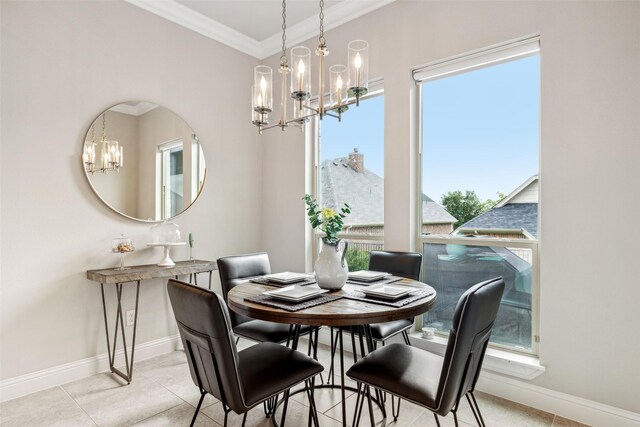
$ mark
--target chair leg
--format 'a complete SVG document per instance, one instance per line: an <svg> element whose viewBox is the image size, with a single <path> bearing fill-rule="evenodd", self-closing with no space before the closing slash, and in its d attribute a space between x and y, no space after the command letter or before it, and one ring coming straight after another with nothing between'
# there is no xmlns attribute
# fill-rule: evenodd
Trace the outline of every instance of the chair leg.
<svg viewBox="0 0 640 427"><path fill-rule="evenodd" d="M237 346L240 338L241 337L237 337L236 340L235 344L236 343Z"/></svg>
<svg viewBox="0 0 640 427"><path fill-rule="evenodd" d="M485 427L486 425L484 421L478 405L475 396L471 390L467 395L467 398L471 406L475 416L477 410L477 415L476 420L478 423L480 427ZM471 400L469 400L469 395L471 395L471 398L473 402L473 406L471 403ZM475 409L474 411L474 407L475 405Z"/></svg>
<svg viewBox="0 0 640 427"><path fill-rule="evenodd" d="M433 415L434 415L437 427L441 427L438 416L436 415L438 414L433 413Z"/></svg>
<svg viewBox="0 0 640 427"><path fill-rule="evenodd" d="M223 427L227 427L228 419L228 415L231 410L232 409L228 408L227 407L223 402L222 404L224 412L224 418Z"/></svg>
<svg viewBox="0 0 640 427"><path fill-rule="evenodd" d="M408 334L407 330L405 330L401 332L403 333L402 334L406 344L408 345L412 345L411 344Z"/></svg>
<svg viewBox="0 0 640 427"><path fill-rule="evenodd" d="M368 385L366 386L367 394L368 406L371 426L375 426L375 422L373 412L373 408L370 390L370 388Z"/></svg>
<svg viewBox="0 0 640 427"><path fill-rule="evenodd" d="M283 400L284 399L283 409L282 416L281 420L280 427L284 427L286 418L286 413L288 404L289 396L289 390L287 390L284 394Z"/></svg>
<svg viewBox="0 0 640 427"><path fill-rule="evenodd" d="M305 382L307 385L307 393L309 400L310 404L309 413L309 421L308 425L311 426L312 419L315 427L319 427L319 422L317 414L317 408L315 402L314 394L315 386L315 377Z"/></svg>
<svg viewBox="0 0 640 427"><path fill-rule="evenodd" d="M452 410L451 412L453 415L455 426L455 427L459 427L456 411L454 411Z"/></svg>
<svg viewBox="0 0 640 427"><path fill-rule="evenodd" d="M190 427L192 427L194 424L204 399L206 392L202 391L201 394L201 396L198 403L193 417L191 422Z"/></svg>
<svg viewBox="0 0 640 427"><path fill-rule="evenodd" d="M246 421L247 416L248 412L245 412L243 416L242 425L240 426L245 427Z"/></svg>
<svg viewBox="0 0 640 427"><path fill-rule="evenodd" d="M395 422L399 416L401 400L398 396L398 400L397 409L396 409L394 401L395 400L394 395L391 395L391 398L392 414Z"/></svg>
<svg viewBox="0 0 640 427"><path fill-rule="evenodd" d="M354 363L358 362L357 361L357 353L355 339L355 329L352 325L350 328L351 335L352 347L352 348Z"/></svg>
<svg viewBox="0 0 640 427"><path fill-rule="evenodd" d="M359 412L361 412L362 408L363 398L362 394L363 390L363 384L361 383L357 383L357 394L354 413L354 416L352 424L353 427L357 427L359 424Z"/></svg>

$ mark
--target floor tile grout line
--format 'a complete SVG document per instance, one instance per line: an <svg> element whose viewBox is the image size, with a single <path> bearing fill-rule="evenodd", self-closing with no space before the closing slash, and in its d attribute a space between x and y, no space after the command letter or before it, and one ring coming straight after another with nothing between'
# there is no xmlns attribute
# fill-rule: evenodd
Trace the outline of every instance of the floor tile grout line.
<svg viewBox="0 0 640 427"><path fill-rule="evenodd" d="M61 386L58 386L76 405L97 427L99 425L98 424L86 411L69 393L65 388L64 390L64 385L59 385Z"/></svg>

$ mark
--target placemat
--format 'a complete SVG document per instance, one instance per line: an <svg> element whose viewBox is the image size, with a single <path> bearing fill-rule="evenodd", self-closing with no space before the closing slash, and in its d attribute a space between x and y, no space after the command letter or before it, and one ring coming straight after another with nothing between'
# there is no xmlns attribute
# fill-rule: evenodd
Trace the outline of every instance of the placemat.
<svg viewBox="0 0 640 427"><path fill-rule="evenodd" d="M384 278L376 281L368 282L361 281L350 279L348 279L346 283L348 283L354 285L365 286L378 285L394 283L403 279L402 277L394 276L388 276Z"/></svg>
<svg viewBox="0 0 640 427"><path fill-rule="evenodd" d="M245 301L251 302L281 309L294 312L326 303L343 298L341 295L320 294L322 295L312 299L300 302L290 302L276 299L268 295L258 295L245 298Z"/></svg>
<svg viewBox="0 0 640 427"><path fill-rule="evenodd" d="M305 286L317 283L315 279L311 277L307 279L300 281L292 283L287 284L276 282L271 281L265 277L258 277L250 279L250 282L271 286L283 288L292 285Z"/></svg>
<svg viewBox="0 0 640 427"><path fill-rule="evenodd" d="M418 300L429 296L435 293L434 289L430 287L426 288L421 288L415 291L412 291L408 296L395 300L389 300L366 295L358 290L345 291L344 298L348 299L357 300L395 307L399 308Z"/></svg>

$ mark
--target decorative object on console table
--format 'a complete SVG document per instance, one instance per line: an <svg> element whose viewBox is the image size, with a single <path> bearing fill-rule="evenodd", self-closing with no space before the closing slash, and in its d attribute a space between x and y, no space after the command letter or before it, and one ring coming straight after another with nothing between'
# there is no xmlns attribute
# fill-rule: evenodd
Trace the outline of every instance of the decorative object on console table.
<svg viewBox="0 0 640 427"><path fill-rule="evenodd" d="M122 234L120 236L113 239L112 242L112 253L120 253L120 265L118 270L125 270L129 268L124 267L124 253L134 252L135 248L131 239Z"/></svg>
<svg viewBox="0 0 640 427"><path fill-rule="evenodd" d="M194 261L193 254L194 241L192 232L191 234L190 232L188 236L189 252L189 259L192 263Z"/></svg>
<svg viewBox="0 0 640 427"><path fill-rule="evenodd" d="M182 241L182 235L179 226L174 223L165 222L154 225L151 229L151 241L153 242L146 244L151 247L164 247L164 252L163 259L156 265L163 267L172 267L176 265L170 256L170 248L173 246L181 246L186 244L186 242Z"/></svg>
<svg viewBox="0 0 640 427"><path fill-rule="evenodd" d="M314 269L317 283L320 288L332 290L340 290L344 285L348 277L348 267L345 258L348 246L348 242L345 242L343 251L340 251L339 245L341 240L337 236L343 227L343 220L350 212L350 207L346 202L339 213L327 207L320 209L315 199L310 195L306 194L304 197L308 217L312 227L320 229L325 235L322 239L323 243L322 248L315 265Z"/></svg>

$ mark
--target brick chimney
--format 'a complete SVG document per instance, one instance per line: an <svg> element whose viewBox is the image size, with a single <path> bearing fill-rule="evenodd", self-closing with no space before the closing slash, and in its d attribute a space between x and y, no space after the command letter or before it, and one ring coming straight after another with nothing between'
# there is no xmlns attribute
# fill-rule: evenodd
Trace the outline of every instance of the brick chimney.
<svg viewBox="0 0 640 427"><path fill-rule="evenodd" d="M363 172L364 168L363 154L359 153L357 148L354 148L352 153L349 154L348 161L348 165L354 170L359 173Z"/></svg>

